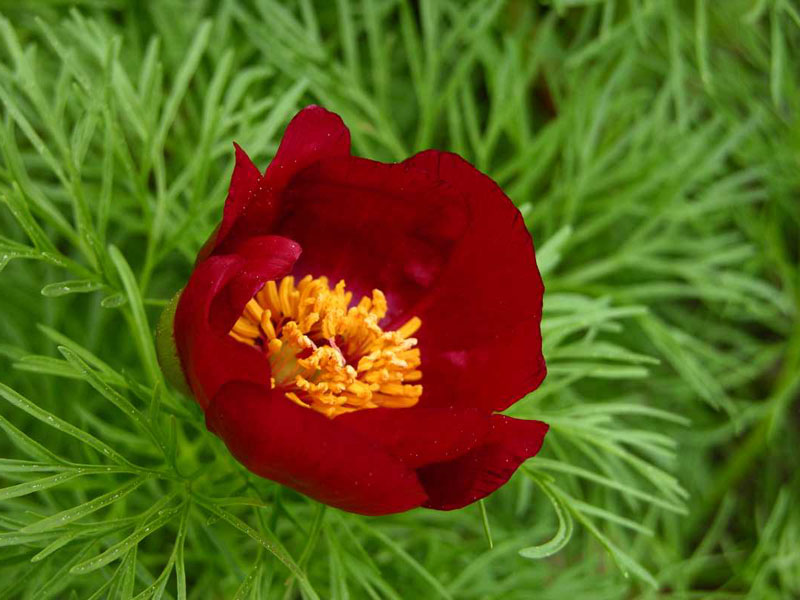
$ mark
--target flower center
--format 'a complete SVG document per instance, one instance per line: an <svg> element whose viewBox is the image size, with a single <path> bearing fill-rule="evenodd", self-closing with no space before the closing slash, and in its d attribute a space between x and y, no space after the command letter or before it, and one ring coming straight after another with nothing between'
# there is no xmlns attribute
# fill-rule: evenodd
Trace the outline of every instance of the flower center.
<svg viewBox="0 0 800 600"><path fill-rule="evenodd" d="M262 348L268 355L272 372L271 385L285 391L286 397L301 406L313 409L331 418L352 411L379 407L402 408L414 406L422 393L422 385L406 383L421 380L420 352L412 335L421 327L421 320L415 316L395 331L383 331L378 323L387 313L387 300L380 290L373 290L371 298L365 296L351 308L352 291L347 293L344 280L331 289L326 277L314 278L308 275L295 285L293 276L284 277L280 282L270 281L249 301L229 334L237 341Z"/></svg>

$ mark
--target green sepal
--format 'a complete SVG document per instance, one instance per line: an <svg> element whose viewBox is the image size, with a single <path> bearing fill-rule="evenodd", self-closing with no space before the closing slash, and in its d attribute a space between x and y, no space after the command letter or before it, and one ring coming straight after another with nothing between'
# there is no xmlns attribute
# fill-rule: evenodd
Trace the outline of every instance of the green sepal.
<svg viewBox="0 0 800 600"><path fill-rule="evenodd" d="M169 383L184 394L191 395L191 390L183 372L174 337L174 318L179 299L183 290L179 290L164 308L159 319L156 329L156 348L158 362L163 373Z"/></svg>

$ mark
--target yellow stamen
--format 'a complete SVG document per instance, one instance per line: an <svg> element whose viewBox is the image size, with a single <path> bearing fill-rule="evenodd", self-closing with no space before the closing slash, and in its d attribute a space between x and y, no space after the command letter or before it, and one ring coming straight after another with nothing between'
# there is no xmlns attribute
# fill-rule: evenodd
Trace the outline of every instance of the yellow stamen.
<svg viewBox="0 0 800 600"><path fill-rule="evenodd" d="M421 321L418 317L414 317L411 319L401 327L397 329L397 333L403 338L407 338L411 336L421 327Z"/></svg>
<svg viewBox="0 0 800 600"><path fill-rule="evenodd" d="M422 385L415 383L422 379L420 352L413 337L423 323L415 316L394 331L383 331L379 325L389 309L386 297L380 290L373 290L371 297L363 296L355 306L350 306L353 292L347 292L345 282L341 280L331 289L327 278L307 275L295 284L293 276L284 277L280 282L270 281L249 301L229 334L237 341L262 348L268 356L272 370L271 385L281 389L290 401L319 412L330 418L357 410L380 407L403 408L414 406L422 394Z"/></svg>
<svg viewBox="0 0 800 600"><path fill-rule="evenodd" d="M241 336L245 337L256 338L259 334L258 327L250 320L244 316L239 318L233 327L233 331Z"/></svg>

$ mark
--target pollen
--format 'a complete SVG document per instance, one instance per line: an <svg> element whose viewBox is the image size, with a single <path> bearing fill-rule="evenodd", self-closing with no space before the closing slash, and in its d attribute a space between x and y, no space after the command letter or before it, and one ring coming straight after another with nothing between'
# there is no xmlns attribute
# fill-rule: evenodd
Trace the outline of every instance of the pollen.
<svg viewBox="0 0 800 600"><path fill-rule="evenodd" d="M299 405L319 412L330 418L358 410L381 407L406 408L416 405L422 393L419 349L414 335L421 325L421 320L415 316L393 331L384 331L378 324L387 314L388 306L384 293L377 289L351 306L352 296L343 280L331 287L326 277L314 278L308 275L296 283L293 276L284 277L280 282L270 281L249 301L229 334L238 341L258 348L267 354L271 368L271 386L283 391L287 399Z"/></svg>

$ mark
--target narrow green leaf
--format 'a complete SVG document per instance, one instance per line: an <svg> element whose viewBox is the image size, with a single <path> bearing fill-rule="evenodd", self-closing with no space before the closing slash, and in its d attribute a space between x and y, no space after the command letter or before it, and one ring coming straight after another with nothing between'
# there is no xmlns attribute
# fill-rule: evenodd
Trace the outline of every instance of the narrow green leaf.
<svg viewBox="0 0 800 600"><path fill-rule="evenodd" d="M152 429L146 417L125 398L100 378L94 370L74 352L66 347L59 345L58 349L65 358L81 376L87 382L104 397L108 400L136 425L140 430L150 436L156 446L161 447L161 441Z"/></svg>
<svg viewBox="0 0 800 600"><path fill-rule="evenodd" d="M121 541L113 545L98 556L78 564L71 568L70 572L74 574L85 574L98 569L112 562L129 551L142 540L150 535L156 530L170 522L177 513L181 510L180 506L169 509L163 509L155 519L143 521L133 533Z"/></svg>
<svg viewBox="0 0 800 600"><path fill-rule="evenodd" d="M579 522L603 545L626 576L631 573L655 589L659 587L657 580L642 566L628 554L623 551L617 546L606 536L587 518L582 513L576 509L572 509L572 513Z"/></svg>
<svg viewBox="0 0 800 600"><path fill-rule="evenodd" d="M64 547L78 537L82 533L76 530L74 530L66 533L57 538L43 549L31 558L31 562L35 563L45 559L53 553Z"/></svg>
<svg viewBox="0 0 800 600"><path fill-rule="evenodd" d="M127 385L125 379L107 364L91 352L70 338L59 332L43 324L36 326L49 338L57 344L66 347L95 369L103 373L105 377L114 382L114 385L124 387Z"/></svg>
<svg viewBox="0 0 800 600"><path fill-rule="evenodd" d="M552 272L561 260L563 248L567 245L572 234L572 226L566 225L560 229L543 243L537 250L536 257L540 272L544 276Z"/></svg>
<svg viewBox="0 0 800 600"><path fill-rule="evenodd" d="M187 532L187 525L188 513L190 506L188 502L184 505L179 524L178 530L172 552L168 560L161 573L152 584L135 597L135 600L160 600L163 596L172 571L175 569L179 556L183 551L183 546ZM184 572L177 573L178 585L178 598L182 597L182 582L185 588ZM180 561L183 565L183 557L181 556ZM185 589L183 589L183 596L185 599Z"/></svg>
<svg viewBox="0 0 800 600"><path fill-rule="evenodd" d="M124 294L117 292L105 297L101 301L101 306L104 308L116 308L125 305L128 301Z"/></svg>
<svg viewBox="0 0 800 600"><path fill-rule="evenodd" d="M540 488L551 503L558 519L558 527L556 533L550 540L539 545L527 547L519 550L519 554L526 558L539 559L554 555L565 547L571 539L574 529L574 521L569 511L558 496L552 490L551 484L531 470L526 468L525 471Z"/></svg>
<svg viewBox="0 0 800 600"><path fill-rule="evenodd" d="M116 463L130 466L134 466L118 452L97 438L52 414L42 409L4 384L0 383L0 396L35 418L56 429L81 441Z"/></svg>
<svg viewBox="0 0 800 600"><path fill-rule="evenodd" d="M55 465L63 464L62 459L57 456L38 442L27 435L17 428L4 417L0 414L0 426L5 432L13 444L22 451L32 457L41 461Z"/></svg>
<svg viewBox="0 0 800 600"><path fill-rule="evenodd" d="M255 582L257 581L262 569L263 561L260 552L259 555L244 579L237 589L233 597L233 600L245 600L249 598Z"/></svg>
<svg viewBox="0 0 800 600"><path fill-rule="evenodd" d="M54 464L12 459L0 458L0 473L33 472L46 472L71 470L71 467L60 464Z"/></svg>
<svg viewBox="0 0 800 600"><path fill-rule="evenodd" d="M214 504L198 500L201 505L213 514L224 520L259 543L285 565L297 579L306 594L311 598L319 600L318 596L311 586L305 574L270 531L265 534L255 529L228 511Z"/></svg>
<svg viewBox="0 0 800 600"><path fill-rule="evenodd" d="M586 479L610 488L678 514L687 514L686 507L658 497L631 486L576 466L538 456L535 462L536 468L561 472Z"/></svg>
<svg viewBox="0 0 800 600"><path fill-rule="evenodd" d="M41 294L48 297L58 297L75 293L87 293L96 291L101 289L105 286L97 281L84 279L82 280L71 280L58 282L45 285L41 290Z"/></svg>
<svg viewBox="0 0 800 600"><path fill-rule="evenodd" d="M488 516L484 500L482 499L478 501L484 532L487 542L489 549L491 549L494 547L494 543L492 535Z"/></svg>
<svg viewBox="0 0 800 600"><path fill-rule="evenodd" d="M150 476L146 475L137 477L114 490L85 503L63 511L45 518L25 527L19 531L31 533L47 531L53 528L63 527L72 522L122 499L148 480Z"/></svg>
<svg viewBox="0 0 800 600"><path fill-rule="evenodd" d="M161 380L160 371L157 362L153 339L153 333L150 328L139 289L134 276L127 262L119 250L113 245L109 247L110 257L118 272L124 286L126 297L129 303L134 326L133 334L142 359L143 365L148 374L149 380L153 384Z"/></svg>
<svg viewBox="0 0 800 600"><path fill-rule="evenodd" d="M4 533L0 533L0 547L16 546L21 545L35 544L48 541L57 534L53 532L49 532L30 534L25 534L14 531L12 532Z"/></svg>
<svg viewBox="0 0 800 600"><path fill-rule="evenodd" d="M179 107L188 87L189 83L197 68L200 60L207 46L212 29L212 22L204 21L198 29L191 43L184 53L185 59L177 73L170 94L164 104L164 108L155 141L156 148L161 147L178 112Z"/></svg>
<svg viewBox="0 0 800 600"><path fill-rule="evenodd" d="M35 480L0 489L0 500L5 500L22 496L54 487L72 479L79 477L86 473L80 471L58 473L50 476Z"/></svg>
<svg viewBox="0 0 800 600"><path fill-rule="evenodd" d="M8 208L37 250L57 254L57 250L49 238L34 218L17 183L15 181L10 194L0 194L0 199ZM25 250L25 246L16 246L20 250Z"/></svg>
<svg viewBox="0 0 800 600"><path fill-rule="evenodd" d="M374 537L384 544L387 548L405 563L425 581L429 584L439 597L451 600L452 597L439 580L435 577L422 565L397 543L393 540L378 530L364 525L363 523L359 522L359 526L368 534Z"/></svg>

